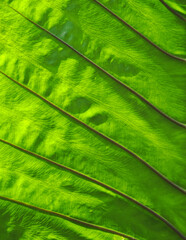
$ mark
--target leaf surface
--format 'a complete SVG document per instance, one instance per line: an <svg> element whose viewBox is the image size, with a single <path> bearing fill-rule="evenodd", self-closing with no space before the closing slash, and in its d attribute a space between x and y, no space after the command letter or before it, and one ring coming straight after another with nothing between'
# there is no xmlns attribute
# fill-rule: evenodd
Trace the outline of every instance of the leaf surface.
<svg viewBox="0 0 186 240"><path fill-rule="evenodd" d="M185 62L167 55L160 51L118 20L94 1L35 1L13 1L0 2L0 66L1 110L0 127L1 174L0 187L1 229L4 239L88 239L176 239L183 239L186 232L185 225L185 167L184 154L185 127L181 122L185 121L184 104L184 92ZM159 38L155 39L157 30L152 31L148 37L167 51L171 49L173 54L184 57L183 31L184 26L179 18L179 27L170 33L177 36L177 42L170 35L170 45L166 45L160 31ZM127 2L126 10L128 18L134 23L139 24L138 17L134 12L136 9ZM175 18L161 3L156 5L170 17L163 23L168 26L168 19L177 25ZM121 4L109 5L109 1L101 1L113 10L122 9ZM155 15L159 11L147 1L145 10L152 11ZM142 29L140 25L139 29L144 35L149 27ZM137 95L128 88L137 91Z"/></svg>

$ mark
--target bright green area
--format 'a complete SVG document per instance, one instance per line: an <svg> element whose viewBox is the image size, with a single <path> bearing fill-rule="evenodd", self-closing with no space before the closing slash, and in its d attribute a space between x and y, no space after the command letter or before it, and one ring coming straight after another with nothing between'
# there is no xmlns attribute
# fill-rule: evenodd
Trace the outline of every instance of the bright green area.
<svg viewBox="0 0 186 240"><path fill-rule="evenodd" d="M21 206L16 204L0 200L1 209L0 212L0 220L1 224L0 227L1 239L4 240L50 240L64 240L75 239L82 240L87 239L110 240L126 240L125 238L115 235L99 231L100 230L94 230L90 228L86 228L82 226L74 224L72 222L64 220L61 218L57 218L51 215L47 215Z"/></svg>
<svg viewBox="0 0 186 240"><path fill-rule="evenodd" d="M163 49L172 54L186 58L186 54L185 33L186 29L185 22L177 17L171 12L162 4L160 0L147 0L143 1L139 0L120 0L116 1L108 0L100 0L99 2L103 4L116 14L133 27L154 43ZM186 0L164 0L169 5L174 5L177 9L182 6L184 6L183 2Z"/></svg>
<svg viewBox="0 0 186 240"><path fill-rule="evenodd" d="M127 84L142 95L158 108L175 119L181 122L186 122L186 115L184 105L185 100L183 83L186 77L186 63L167 56L158 50L126 26L116 19L92 0L73 0L73 2L68 0L40 0L42 1L34 0L30 1L26 0L11 0L11 5L17 10L24 14L29 18L47 29L70 44L75 48L98 64L121 81ZM185 23L175 16L169 11L158 0L140 1L140 5L132 7L138 10L147 8L146 16L145 20L135 12L129 11L128 18L135 18L129 23L158 45L169 52L186 58L185 27ZM51 55L46 41L42 47L42 55L45 59L45 63L49 63L56 70L61 71L59 68L60 64L57 57L58 53ZM120 11L124 12L123 9L129 9L122 6L121 4ZM119 0L115 6L120 6L119 2L127 2ZM35 45L39 47L41 43L35 42ZM134 24L140 24L139 28ZM27 37L31 36L27 31ZM157 37L161 34L162 39ZM3 0L3 2L10 2L7 0ZM157 2L159 7L155 8ZM167 45L170 49L165 49ZM56 59L51 61L51 57ZM149 34L145 34L146 30ZM158 38L156 41L155 36Z"/></svg>
<svg viewBox="0 0 186 240"><path fill-rule="evenodd" d="M173 182L184 188L186 184L184 174L186 169L184 157L185 153L184 141L185 137L185 130L161 115L133 94L110 78L67 47L28 21L6 5L0 3L0 70L87 124L131 150ZM55 109L1 74L0 79L0 107L1 111L0 124L0 137L16 145L61 163L117 189L147 206L168 220L182 233L186 233L184 213L186 209L185 195L163 180L137 159L126 152ZM15 9L60 37L122 81L132 87L144 96L152 103L177 120L184 122L184 79L186 74L185 63L171 58L160 52L122 24L91 0L71 1L20 1L10 1ZM141 240L175 240L181 238L166 225L141 207L98 185L71 173L57 168L38 159L0 142L0 169L1 173L0 190L1 195L43 208L64 214L87 222L118 231ZM0 200L0 209L2 213L0 230L5 240L19 239L50 240L67 239L113 239L118 240L123 238L79 225L8 202ZM157 4L169 17L161 16L168 30L168 20L170 20L170 46L172 53L184 52L183 35L183 25L162 5ZM158 29L154 28L149 38L163 48L166 44L162 38L154 39ZM127 15L137 25L139 20L131 8ZM145 7L155 13L159 12L147 2ZM172 24L178 29L172 32ZM150 18L151 14L147 11L146 16ZM149 29L148 24L143 30ZM173 36L177 38L175 43Z"/></svg>
<svg viewBox="0 0 186 240"><path fill-rule="evenodd" d="M186 4L185 0L164 0L165 3L174 10L185 18L186 18Z"/></svg>

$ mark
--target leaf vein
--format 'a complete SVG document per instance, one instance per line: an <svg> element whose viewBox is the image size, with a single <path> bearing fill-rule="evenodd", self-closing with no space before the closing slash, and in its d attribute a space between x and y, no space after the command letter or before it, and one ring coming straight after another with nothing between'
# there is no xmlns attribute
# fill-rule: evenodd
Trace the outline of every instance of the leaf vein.
<svg viewBox="0 0 186 240"><path fill-rule="evenodd" d="M68 47L75 52L80 56L90 63L95 67L104 73L109 77L115 81L123 87L124 87L139 98L139 99L147 104L164 117L177 125L181 127L186 128L186 125L174 119L162 111L154 105L143 96L133 89L126 84L122 82L104 69L98 65L90 59L81 53L63 40L58 37L49 31L38 24L34 22L30 19L15 9L13 7L9 6L10 8L27 20L48 34ZM184 58L183 61L186 61Z"/></svg>
<svg viewBox="0 0 186 240"><path fill-rule="evenodd" d="M136 204L152 214L163 222L167 225L181 237L184 239L184 237L181 232L174 227L170 222L160 215L151 209L139 202L135 199L106 184L100 181L89 176L71 168L56 162L55 162L52 160L38 154L25 149L9 142L5 140L1 139L0 140L0 141L6 144L23 152L30 155L47 162L60 168L64 169L85 179L98 185L103 187L116 194Z"/></svg>
<svg viewBox="0 0 186 240"><path fill-rule="evenodd" d="M87 222L74 218L71 217L60 213L49 210L35 206L36 205L31 205L27 203L23 202L10 198L4 196L0 196L0 199L14 203L31 209L34 210L41 212L45 214L53 215L54 216L65 219L66 220L73 222L76 224L84 225L84 226L93 228L106 232L127 238L131 240L138 240L134 238L123 233L119 232L115 230L100 226Z"/></svg>

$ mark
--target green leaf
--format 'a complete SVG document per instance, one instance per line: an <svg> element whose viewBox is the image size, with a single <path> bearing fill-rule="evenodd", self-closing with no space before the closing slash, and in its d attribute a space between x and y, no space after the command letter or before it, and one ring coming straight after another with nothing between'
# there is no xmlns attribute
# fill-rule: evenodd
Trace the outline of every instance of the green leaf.
<svg viewBox="0 0 186 240"><path fill-rule="evenodd" d="M184 158L186 151L184 145L185 137L184 80L186 75L185 64L186 49L184 38L185 22L159 1L133 1L55 0L37 0L3 0L0 4L0 106L1 112L0 125L0 229L2 240L88 239L99 240L105 239L172 240L183 239L186 232L185 205L185 174L186 166Z"/></svg>
<svg viewBox="0 0 186 240"><path fill-rule="evenodd" d="M167 9L170 10L170 11L181 19L185 21L186 21L186 4L184 0L174 0L176 1L170 0L159 0L163 3L161 4L164 4Z"/></svg>

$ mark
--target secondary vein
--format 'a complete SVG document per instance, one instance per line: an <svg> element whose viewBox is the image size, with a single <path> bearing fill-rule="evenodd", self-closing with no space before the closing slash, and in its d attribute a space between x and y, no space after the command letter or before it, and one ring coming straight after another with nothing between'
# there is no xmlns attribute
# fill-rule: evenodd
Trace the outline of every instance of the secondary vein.
<svg viewBox="0 0 186 240"><path fill-rule="evenodd" d="M122 145L111 138L98 131L92 127L85 123L80 120L66 111L61 108L37 93L36 92L17 81L12 78L5 73L0 70L1 75L2 74L10 80L17 84L19 86L28 91L34 95L39 98L43 101L48 104L53 108L72 119L73 120L92 132L98 135L116 146L128 153L132 156L139 160L142 163L150 169L156 174L164 180L175 188L184 193L186 193L186 190L176 184L170 180L165 176L149 164L136 154Z"/></svg>
<svg viewBox="0 0 186 240"><path fill-rule="evenodd" d="M23 202L10 198L4 196L0 196L0 199L14 203L31 209L34 210L41 212L45 214L53 215L54 216L65 219L66 220L73 222L76 224L85 225L83 226L90 227L96 229L113 234L127 238L131 240L137 240L137 239L112 229L107 228L100 226L87 222L74 218L71 217L60 213L49 210L35 206L36 205L31 205L27 203Z"/></svg>
<svg viewBox="0 0 186 240"><path fill-rule="evenodd" d="M186 18L185 18L173 9L164 1L163 0L159 0L168 10L181 19L181 20L186 21Z"/></svg>
<svg viewBox="0 0 186 240"><path fill-rule="evenodd" d="M97 0L92 0L99 5L113 16L118 19L118 20L124 24L140 36L157 49L168 56L178 60L181 61L182 61L186 62L186 59L181 58L170 53L160 47L154 43L149 39L133 27L129 24L116 14L103 4L101 3Z"/></svg>
<svg viewBox="0 0 186 240"><path fill-rule="evenodd" d="M151 209L139 202L135 199L112 187L104 183L85 174L66 166L59 163L55 162L52 160L38 154L25 149L9 142L3 139L0 139L0 141L6 144L23 152L37 158L45 161L60 168L64 169L83 178L87 180L103 187L126 199L136 204L152 214L163 222L167 225L181 237L184 239L184 237L182 233L176 228L166 219Z"/></svg>
<svg viewBox="0 0 186 240"><path fill-rule="evenodd" d="M68 47L75 52L80 56L90 63L95 67L104 73L113 80L115 81L123 87L124 87L139 98L141 100L146 103L156 111L162 115L164 117L174 123L181 127L186 128L186 125L174 119L163 112L146 99L146 98L137 92L126 84L122 82L116 78L111 74L84 55L67 43L63 40L52 33L38 24L34 22L30 19L12 7L10 5L9 7L20 15L27 20L39 28L59 41Z"/></svg>

